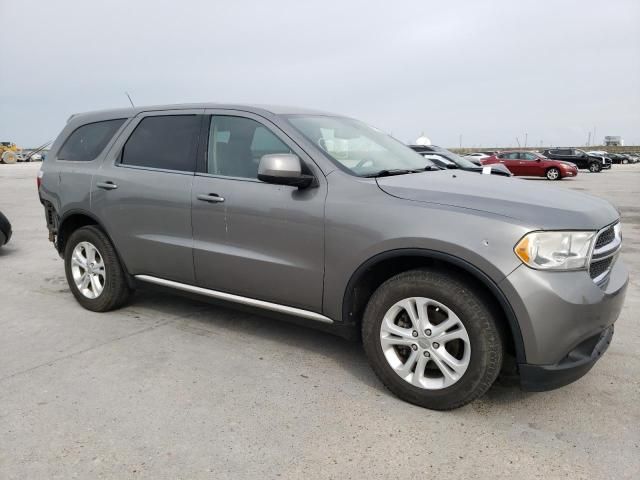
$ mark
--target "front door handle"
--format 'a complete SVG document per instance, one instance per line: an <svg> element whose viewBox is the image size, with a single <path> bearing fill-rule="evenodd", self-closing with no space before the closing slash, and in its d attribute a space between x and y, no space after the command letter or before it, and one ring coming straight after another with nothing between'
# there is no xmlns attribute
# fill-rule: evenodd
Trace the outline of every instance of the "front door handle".
<svg viewBox="0 0 640 480"><path fill-rule="evenodd" d="M197 199L203 201L211 203L221 203L225 201L224 197L219 196L218 194L212 193L210 194L201 194L197 195Z"/></svg>
<svg viewBox="0 0 640 480"><path fill-rule="evenodd" d="M98 182L96 183L96 187L107 190L114 190L118 188L116 184L111 181L107 181L105 182Z"/></svg>

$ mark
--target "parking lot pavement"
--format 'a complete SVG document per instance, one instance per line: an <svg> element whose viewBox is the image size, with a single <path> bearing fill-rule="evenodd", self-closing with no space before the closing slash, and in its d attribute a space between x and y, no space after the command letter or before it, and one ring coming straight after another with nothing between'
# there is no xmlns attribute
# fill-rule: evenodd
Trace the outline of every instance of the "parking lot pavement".
<svg viewBox="0 0 640 480"><path fill-rule="evenodd" d="M0 165L0 208L14 224L13 240L0 251L0 479L139 478L420 478L456 474L461 478L636 478L640 469L640 275L640 165L617 166L598 175L581 172L577 179L555 182L555 186L593 193L612 201L623 213L624 257L631 270L631 283L613 342L607 354L584 379L554 392L526 394L514 388L495 386L481 400L454 412L434 412L404 403L386 391L369 368L360 346L317 331L150 289L138 292L128 307L108 314L92 314L76 304L66 285L62 262L48 242L44 219L34 186L38 164Z"/></svg>

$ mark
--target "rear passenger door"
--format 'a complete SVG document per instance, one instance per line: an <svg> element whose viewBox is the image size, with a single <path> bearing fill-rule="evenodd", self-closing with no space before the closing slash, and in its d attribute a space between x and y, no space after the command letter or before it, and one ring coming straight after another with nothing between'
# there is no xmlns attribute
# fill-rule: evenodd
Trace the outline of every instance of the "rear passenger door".
<svg viewBox="0 0 640 480"><path fill-rule="evenodd" d="M196 164L203 110L178 111L142 113L133 120L104 161L93 180L91 206L93 211L102 222L113 241L129 272L134 275L145 274L187 283L194 283L192 249L193 245L191 215L191 192Z"/></svg>
<svg viewBox="0 0 640 480"><path fill-rule="evenodd" d="M201 287L314 311L321 312L324 269L324 205L327 191L326 180L319 169L307 155L274 125L260 116L245 112L212 110L208 128L206 156L194 180L193 203L194 264L197 283ZM317 186L300 190L295 187L263 183L257 179L258 165L262 155L293 152L299 156L308 173L316 176Z"/></svg>

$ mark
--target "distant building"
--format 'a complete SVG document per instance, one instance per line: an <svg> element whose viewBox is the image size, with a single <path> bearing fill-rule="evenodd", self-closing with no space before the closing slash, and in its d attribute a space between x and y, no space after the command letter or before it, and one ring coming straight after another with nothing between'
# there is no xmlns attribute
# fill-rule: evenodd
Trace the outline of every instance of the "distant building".
<svg viewBox="0 0 640 480"><path fill-rule="evenodd" d="M604 139L604 145L607 146L623 146L624 142L621 136L605 136Z"/></svg>

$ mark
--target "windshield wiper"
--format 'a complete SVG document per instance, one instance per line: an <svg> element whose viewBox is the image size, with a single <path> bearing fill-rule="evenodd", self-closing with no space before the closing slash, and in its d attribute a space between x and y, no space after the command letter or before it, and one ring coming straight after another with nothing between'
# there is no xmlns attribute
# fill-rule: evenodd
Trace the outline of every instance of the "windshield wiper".
<svg viewBox="0 0 640 480"><path fill-rule="evenodd" d="M417 173L427 171L437 171L442 169L434 165L427 165L426 167L418 169L384 169L377 172L372 173L362 176L368 178L386 177L387 176L402 175L412 173Z"/></svg>
<svg viewBox="0 0 640 480"><path fill-rule="evenodd" d="M368 178L383 177L397 175L401 175L411 173L416 173L418 170L400 169L386 169L376 172L372 173L362 176Z"/></svg>

